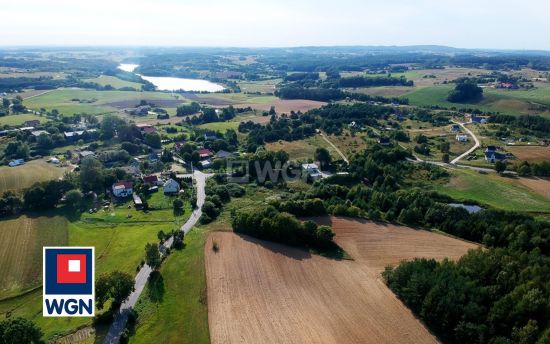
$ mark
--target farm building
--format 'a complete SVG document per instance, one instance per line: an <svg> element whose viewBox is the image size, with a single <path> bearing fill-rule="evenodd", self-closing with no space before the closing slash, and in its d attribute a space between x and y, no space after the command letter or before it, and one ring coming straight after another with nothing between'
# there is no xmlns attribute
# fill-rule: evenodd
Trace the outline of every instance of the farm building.
<svg viewBox="0 0 550 344"><path fill-rule="evenodd" d="M461 130L459 125L457 124L453 124L451 127L450 131L453 132L460 132L460 130Z"/></svg>
<svg viewBox="0 0 550 344"><path fill-rule="evenodd" d="M179 192L180 190L180 186L178 182L173 179L168 179L163 185L163 189L165 194L174 194Z"/></svg>
<svg viewBox="0 0 550 344"><path fill-rule="evenodd" d="M133 194L133 183L128 181L123 181L125 182L118 182L113 184L112 187L112 192L115 197L127 197Z"/></svg>
<svg viewBox="0 0 550 344"><path fill-rule="evenodd" d="M142 209L143 207L143 203L141 199L136 193L132 194L134 204L136 209Z"/></svg>

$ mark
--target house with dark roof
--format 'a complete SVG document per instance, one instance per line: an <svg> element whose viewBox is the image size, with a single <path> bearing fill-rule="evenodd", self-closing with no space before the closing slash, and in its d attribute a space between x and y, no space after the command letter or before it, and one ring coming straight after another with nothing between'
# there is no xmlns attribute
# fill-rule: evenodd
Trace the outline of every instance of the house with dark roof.
<svg viewBox="0 0 550 344"><path fill-rule="evenodd" d="M219 150L214 156L215 158L222 159L226 159L234 156L233 153L223 150Z"/></svg>
<svg viewBox="0 0 550 344"><path fill-rule="evenodd" d="M390 143L390 139L386 137L380 137L378 141L379 144L385 146L389 145Z"/></svg>
<svg viewBox="0 0 550 344"><path fill-rule="evenodd" d="M40 125L40 121L38 120L27 120L29 121L25 121L22 125L24 127L36 127Z"/></svg>
<svg viewBox="0 0 550 344"><path fill-rule="evenodd" d="M206 132L204 135L204 139L207 140L214 140L218 138L216 137L218 137L216 132L210 131L212 132Z"/></svg>
<svg viewBox="0 0 550 344"><path fill-rule="evenodd" d="M495 151L490 151L492 152L485 152L485 160L491 163L495 163L497 161L502 161L506 160L506 155Z"/></svg>
<svg viewBox="0 0 550 344"><path fill-rule="evenodd" d="M155 185L161 185L161 181L159 180L158 176L154 175L143 176L143 182L148 184Z"/></svg>

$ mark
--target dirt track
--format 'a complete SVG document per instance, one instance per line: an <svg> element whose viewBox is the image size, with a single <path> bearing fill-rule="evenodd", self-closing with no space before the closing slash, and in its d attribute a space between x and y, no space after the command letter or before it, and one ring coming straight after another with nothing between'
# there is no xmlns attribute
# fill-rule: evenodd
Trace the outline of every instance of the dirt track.
<svg viewBox="0 0 550 344"><path fill-rule="evenodd" d="M413 255L440 258L448 254L452 257L458 257L474 245L436 234L392 226L388 227L342 219L333 219L337 240L356 260L352 261L337 261L310 254L301 250L225 232L212 233L205 246L210 334L212 343L433 343L437 341L384 284L379 273L386 262L395 263L403 258L408 259ZM219 250L216 254L212 249L212 240L217 242Z"/></svg>

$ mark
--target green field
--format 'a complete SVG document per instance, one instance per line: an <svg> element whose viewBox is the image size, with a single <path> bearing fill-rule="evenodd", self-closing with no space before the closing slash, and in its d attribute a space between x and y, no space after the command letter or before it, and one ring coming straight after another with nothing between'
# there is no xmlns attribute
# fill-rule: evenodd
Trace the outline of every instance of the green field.
<svg viewBox="0 0 550 344"><path fill-rule="evenodd" d="M61 178L68 170L68 168L60 167L56 165L48 163L43 160L33 160L23 165L14 167L4 166L0 167L0 194L2 194L6 191L18 191L31 186L35 183L45 181Z"/></svg>
<svg viewBox="0 0 550 344"><path fill-rule="evenodd" d="M264 93L271 93L275 92L276 85L282 81L279 77L278 79L274 79L254 81L238 81L238 84L242 92L246 92L253 93L257 92Z"/></svg>
<svg viewBox="0 0 550 344"><path fill-rule="evenodd" d="M403 94L401 97L409 99L410 105L421 106L429 106L436 105L449 108L453 107L462 108L476 108L482 111L499 112L509 114L540 114L549 117L549 111L543 112L533 107L538 104L546 106L550 106L550 87L542 87L531 90L507 90L487 88L484 89L484 99L477 103L472 104L466 103L452 103L446 100L449 92L453 89L453 85L441 85L421 88L416 88L410 92Z"/></svg>
<svg viewBox="0 0 550 344"><path fill-rule="evenodd" d="M228 129L232 129L237 130L238 127L240 122L230 121L228 122L215 122L199 125L199 128L201 128L219 132L221 133L225 133Z"/></svg>
<svg viewBox="0 0 550 344"><path fill-rule="evenodd" d="M110 91L101 91L77 89L60 89L35 97L25 100L24 104L31 109L36 109L44 108L48 110L56 109L61 113L65 115L71 115L76 113L99 114L119 111L118 109L112 106L111 103L128 101L128 107L135 105L142 99L150 100L173 100L176 98L169 93L153 92ZM78 99L79 101L73 100Z"/></svg>
<svg viewBox="0 0 550 344"><path fill-rule="evenodd" d="M321 137L318 135L301 140L293 141L282 141L282 140L275 142L266 144L265 146L267 151L276 151L283 150L288 153L291 160L305 161L314 159L315 150L320 147L325 148L330 152L333 160L341 159L340 155Z"/></svg>
<svg viewBox="0 0 550 344"><path fill-rule="evenodd" d="M110 85L115 88L118 89L125 87L132 87L136 89L136 90L140 90L142 85L142 84L134 82L126 81L113 76L104 75L100 75L99 77L91 79L86 79L83 81L96 83L102 86Z"/></svg>
<svg viewBox="0 0 550 344"><path fill-rule="evenodd" d="M0 231L2 240L0 240L0 299L8 297L39 286L42 282L42 246L62 246L68 244L68 231L66 218L58 216L29 216L23 215L18 218L0 221Z"/></svg>
<svg viewBox="0 0 550 344"><path fill-rule="evenodd" d="M29 221L24 215L16 220L0 220L0 228L3 234L0 243L0 272L2 277L7 276L1 280L2 293L0 297L11 296L26 289L41 286L41 262L43 245L95 246L96 262L96 277L103 273L118 270L135 275L137 267L144 257L145 243L158 241L157 234L160 230L167 232L178 228L191 214L190 202L185 202L184 213L176 216L172 209L172 199L159 192L152 195L148 200L150 206L159 209L146 212L128 208L129 203L124 203L119 206L92 214L84 213L80 220L68 223L63 217L39 218ZM78 327L92 324L90 318L72 318L60 319L42 317L42 291L38 289L0 302L0 317L7 315L19 316L32 320L42 328L47 339L75 331Z"/></svg>
<svg viewBox="0 0 550 344"><path fill-rule="evenodd" d="M206 301L206 282L204 260L204 244L206 236L206 230L194 228L185 238L185 248L180 251L173 250L171 254L163 264L160 270L163 277L162 287L153 288L148 284L137 303L136 308L139 315L136 333L131 339L130 343L152 343L158 341L168 343L209 343L208 312Z"/></svg>
<svg viewBox="0 0 550 344"><path fill-rule="evenodd" d="M468 199L477 201L500 209L525 212L550 212L550 200L549 200L521 185L515 179L511 178L502 177L495 173L481 174L475 171L466 169L455 169L451 171L452 176L448 182L444 184L434 184L433 188L437 191L450 196L459 200L464 200Z"/></svg>
<svg viewBox="0 0 550 344"><path fill-rule="evenodd" d="M42 123L46 122L48 118L38 116L33 114L21 114L17 115L12 115L0 117L0 126L7 125L13 126L17 126L21 125L26 121L34 120L38 120Z"/></svg>

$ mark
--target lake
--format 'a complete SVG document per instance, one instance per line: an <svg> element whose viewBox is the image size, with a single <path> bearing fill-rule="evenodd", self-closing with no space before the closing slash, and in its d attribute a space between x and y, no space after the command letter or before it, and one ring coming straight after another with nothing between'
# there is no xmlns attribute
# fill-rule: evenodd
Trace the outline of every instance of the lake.
<svg viewBox="0 0 550 344"><path fill-rule="evenodd" d="M457 203L450 203L449 206L454 207L458 207L466 209L470 214L476 213L484 209L476 205L469 205Z"/></svg>
<svg viewBox="0 0 550 344"><path fill-rule="evenodd" d="M225 87L207 80L170 77L158 77L139 75L145 80L150 82L156 86L158 90L165 90L169 91L182 90L189 91L212 92L222 91ZM140 65L134 64L120 64L118 68L128 72L132 72Z"/></svg>

